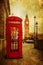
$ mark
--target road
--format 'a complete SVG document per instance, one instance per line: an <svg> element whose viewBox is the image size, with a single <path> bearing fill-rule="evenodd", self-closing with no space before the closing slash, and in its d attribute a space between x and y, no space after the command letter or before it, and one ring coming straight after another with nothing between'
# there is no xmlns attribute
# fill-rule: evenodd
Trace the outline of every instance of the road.
<svg viewBox="0 0 43 65"><path fill-rule="evenodd" d="M0 65L43 65L43 52L39 50L35 49L34 48L34 44L32 43L27 44L29 43L23 43L22 48L22 56L24 57L17 59L8 59L3 56L2 51L0 51Z"/></svg>

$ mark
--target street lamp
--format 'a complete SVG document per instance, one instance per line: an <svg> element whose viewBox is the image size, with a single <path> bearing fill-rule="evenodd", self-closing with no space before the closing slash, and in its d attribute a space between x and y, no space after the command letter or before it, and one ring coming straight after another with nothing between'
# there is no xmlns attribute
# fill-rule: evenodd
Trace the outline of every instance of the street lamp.
<svg viewBox="0 0 43 65"><path fill-rule="evenodd" d="M35 28L36 16L34 16L34 36L35 34Z"/></svg>
<svg viewBox="0 0 43 65"><path fill-rule="evenodd" d="M36 31L36 40L38 37L38 22L35 23Z"/></svg>
<svg viewBox="0 0 43 65"><path fill-rule="evenodd" d="M35 41L34 48L39 48L37 47L38 43L37 45L38 41L38 22L35 22Z"/></svg>

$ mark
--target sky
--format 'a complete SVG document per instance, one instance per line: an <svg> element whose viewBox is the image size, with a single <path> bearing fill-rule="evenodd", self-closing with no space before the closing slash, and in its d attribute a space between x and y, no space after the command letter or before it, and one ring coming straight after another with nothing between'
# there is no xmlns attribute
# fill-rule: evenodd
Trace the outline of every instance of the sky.
<svg viewBox="0 0 43 65"><path fill-rule="evenodd" d="M23 22L22 20L22 25L23 31L24 33L24 22L26 14L28 14L29 22L29 33L34 33L34 20L34 16L36 16L36 20L35 21L38 22L38 34L43 34L43 0L9 0L10 4L10 15L18 16L18 17L22 18Z"/></svg>

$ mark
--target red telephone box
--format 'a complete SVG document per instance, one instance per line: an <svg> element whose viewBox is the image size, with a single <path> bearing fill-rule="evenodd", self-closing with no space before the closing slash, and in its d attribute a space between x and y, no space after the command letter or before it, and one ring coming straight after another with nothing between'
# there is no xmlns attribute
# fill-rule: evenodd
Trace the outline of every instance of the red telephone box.
<svg viewBox="0 0 43 65"><path fill-rule="evenodd" d="M11 16L7 18L6 23L6 39L7 43L6 41L7 45L6 44L7 48L6 46L6 52L7 58L18 58L22 57L22 19L18 17L14 16Z"/></svg>

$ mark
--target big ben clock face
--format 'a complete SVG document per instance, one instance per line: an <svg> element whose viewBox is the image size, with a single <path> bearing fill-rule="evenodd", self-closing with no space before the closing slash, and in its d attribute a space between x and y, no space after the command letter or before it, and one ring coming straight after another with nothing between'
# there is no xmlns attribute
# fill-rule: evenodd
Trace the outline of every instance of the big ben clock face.
<svg viewBox="0 0 43 65"><path fill-rule="evenodd" d="M26 24L28 24L28 21L26 21Z"/></svg>

